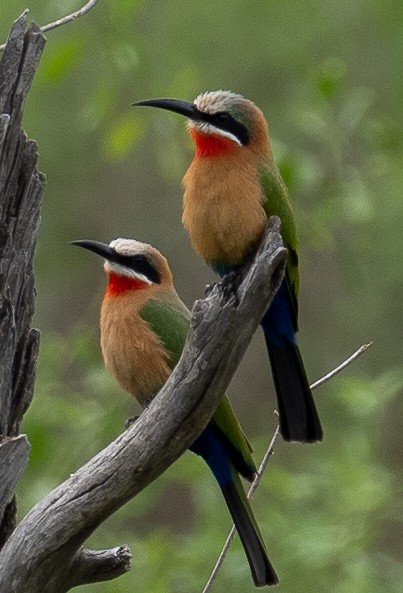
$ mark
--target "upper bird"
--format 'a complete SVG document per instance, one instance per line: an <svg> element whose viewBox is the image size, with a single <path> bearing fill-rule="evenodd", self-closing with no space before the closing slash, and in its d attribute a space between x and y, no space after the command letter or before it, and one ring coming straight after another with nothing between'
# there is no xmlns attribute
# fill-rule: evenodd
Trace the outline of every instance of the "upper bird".
<svg viewBox="0 0 403 593"><path fill-rule="evenodd" d="M180 357L187 334L191 315L174 288L172 274L166 260L158 250L147 244L127 239L117 239L108 244L91 240L79 240L72 243L96 253L106 260L104 266L108 279L107 289L102 303L100 324L102 352L105 364L123 388L137 399L142 406L146 406L164 384ZM278 582L276 574L270 563L261 535L243 488L239 474L251 481L257 472L251 454L251 447L242 430L227 397L224 395L211 421L189 449L205 460L217 480L239 534L248 559L255 586L273 585Z"/></svg>
<svg viewBox="0 0 403 593"><path fill-rule="evenodd" d="M322 440L322 430L296 339L297 332L299 271L298 266L298 243L294 216L288 192L273 158L267 122L261 110L251 101L238 94L220 90L200 94L193 103L174 99L152 99L140 101L134 104L162 108L186 116L188 130L196 145L195 156L184 177L183 223L190 235L194 248L215 271L223 275L240 267L257 248L269 216L276 215L281 218L283 242L289 251L285 277L272 303L261 322L269 355L278 402L281 434L285 440L310 443Z"/></svg>

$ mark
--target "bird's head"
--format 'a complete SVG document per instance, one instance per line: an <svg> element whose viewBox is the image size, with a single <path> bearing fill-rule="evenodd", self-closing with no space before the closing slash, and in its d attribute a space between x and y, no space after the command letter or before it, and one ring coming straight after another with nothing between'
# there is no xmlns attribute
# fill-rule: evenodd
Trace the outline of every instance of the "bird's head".
<svg viewBox="0 0 403 593"><path fill-rule="evenodd" d="M71 244L90 250L105 259L104 268L108 278L108 284L106 296L118 296L139 290L153 292L160 287L172 287L172 275L166 259L159 251L150 245L131 239L117 238L109 244L93 240L82 240L72 241Z"/></svg>
<svg viewBox="0 0 403 593"><path fill-rule="evenodd" d="M188 118L188 129L195 142L201 156L206 156L238 149L247 149L265 154L269 150L268 129L267 122L261 110L251 101L238 94L228 91L219 90L202 93L192 102L166 98L144 100L134 103L135 106L151 106L175 112Z"/></svg>

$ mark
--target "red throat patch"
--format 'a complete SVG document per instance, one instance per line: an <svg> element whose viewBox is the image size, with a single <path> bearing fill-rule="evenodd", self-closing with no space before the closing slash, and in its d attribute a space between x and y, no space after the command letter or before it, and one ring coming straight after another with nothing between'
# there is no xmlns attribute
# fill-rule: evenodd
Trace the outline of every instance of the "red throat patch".
<svg viewBox="0 0 403 593"><path fill-rule="evenodd" d="M200 132L194 128L191 128L190 133L196 145L196 157L206 157L219 155L233 151L238 147L237 143L229 138L224 137L217 134L204 133Z"/></svg>
<svg viewBox="0 0 403 593"><path fill-rule="evenodd" d="M129 291L133 291L142 289L147 287L148 284L136 278L131 278L123 275L119 275L114 273L108 273L108 283L105 295L105 297L116 296L121 295Z"/></svg>

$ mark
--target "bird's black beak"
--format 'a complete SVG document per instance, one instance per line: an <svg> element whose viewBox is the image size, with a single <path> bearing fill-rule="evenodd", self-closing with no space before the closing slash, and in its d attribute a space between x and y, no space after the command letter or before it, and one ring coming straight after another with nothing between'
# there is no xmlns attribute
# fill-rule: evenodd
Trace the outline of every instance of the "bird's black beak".
<svg viewBox="0 0 403 593"><path fill-rule="evenodd" d="M107 244L99 241L93 240L76 240L69 242L69 244L78 246L84 248L93 252L100 256L109 261L115 261L117 257L116 251Z"/></svg>
<svg viewBox="0 0 403 593"><path fill-rule="evenodd" d="M155 99L148 99L136 102L131 105L136 106L149 106L171 111L177 113L195 121L201 121L204 119L204 115L199 111L193 103L175 99L163 98Z"/></svg>

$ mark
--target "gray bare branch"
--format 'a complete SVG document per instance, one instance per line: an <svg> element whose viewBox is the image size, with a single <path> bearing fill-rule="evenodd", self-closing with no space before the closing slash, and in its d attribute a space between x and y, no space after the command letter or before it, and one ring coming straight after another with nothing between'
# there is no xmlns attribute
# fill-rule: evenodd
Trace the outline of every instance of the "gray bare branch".
<svg viewBox="0 0 403 593"><path fill-rule="evenodd" d="M77 585L78 574L72 568L77 565L77 553L81 563L85 562L81 546L89 535L111 514L141 491L179 457L197 437L208 422L228 385L262 316L282 279L286 257L280 236L278 219L271 218L263 242L252 264L236 277L214 286L206 298L195 303L191 327L182 357L167 383L131 427L34 507L12 534L0 555L0 565L8 568L0 573L0 593L62 593ZM98 571L81 570L87 583L91 574L95 582L100 579Z"/></svg>

